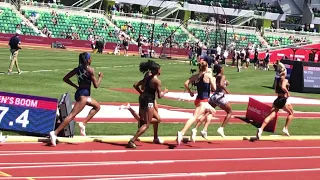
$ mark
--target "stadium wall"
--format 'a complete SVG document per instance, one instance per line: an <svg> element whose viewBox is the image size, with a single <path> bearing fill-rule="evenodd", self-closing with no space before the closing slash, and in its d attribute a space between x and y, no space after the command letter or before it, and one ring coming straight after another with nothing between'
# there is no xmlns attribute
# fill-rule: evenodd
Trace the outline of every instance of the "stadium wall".
<svg viewBox="0 0 320 180"><path fill-rule="evenodd" d="M314 62L319 62L320 52L320 44L310 44L312 45L307 45L299 47L293 47L298 49L295 54L295 59L299 59L302 61L308 61L309 59L309 54L313 52L311 52L312 49L319 50L315 55L314 60ZM272 62L276 62L276 60L280 60L283 56L287 56L288 58L293 59L294 53L292 49L293 48L281 48L283 49L272 50L268 53L270 53L270 61ZM264 59L265 55L265 52L261 53L259 53L259 59ZM251 58L253 58L253 55L251 55Z"/></svg>
<svg viewBox="0 0 320 180"><path fill-rule="evenodd" d="M51 47L51 43L58 42L62 44L68 49L68 48L73 49L81 49L86 50L91 48L91 42L86 40L72 40L60 38L51 38L36 36L20 36L21 42L26 45L31 44L35 45ZM188 58L188 52L190 52L186 49L169 48L153 47L153 49L158 55L163 54L167 54L167 56L169 56L173 58ZM118 44L109 42L105 44L105 51L113 52L117 45ZM4 42L8 42L13 35L14 37L14 34L6 34L0 33L0 41ZM133 45L129 45L129 52L137 54L138 52L138 47L139 46L131 44ZM146 46L142 48L147 51L148 47Z"/></svg>

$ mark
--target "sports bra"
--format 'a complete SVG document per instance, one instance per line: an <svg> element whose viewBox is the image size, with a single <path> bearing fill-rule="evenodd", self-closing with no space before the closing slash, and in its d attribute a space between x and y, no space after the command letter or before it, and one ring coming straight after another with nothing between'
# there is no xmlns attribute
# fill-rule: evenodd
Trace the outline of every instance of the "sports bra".
<svg viewBox="0 0 320 180"><path fill-rule="evenodd" d="M276 93L279 94L285 94L286 93L282 88L280 83L281 79L277 79L276 82ZM289 84L286 85L287 89L289 89Z"/></svg>

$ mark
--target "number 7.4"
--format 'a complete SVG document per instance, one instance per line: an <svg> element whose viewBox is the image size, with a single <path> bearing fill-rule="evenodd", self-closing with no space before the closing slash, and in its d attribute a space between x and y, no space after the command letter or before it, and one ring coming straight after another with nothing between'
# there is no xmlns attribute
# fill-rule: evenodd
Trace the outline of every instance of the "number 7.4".
<svg viewBox="0 0 320 180"><path fill-rule="evenodd" d="M15 123L20 124L22 124L22 127L25 128L26 128L29 123L28 116L29 114L29 110L25 110L20 116L16 118ZM0 117L0 124L2 120L5 115L9 110L9 107L4 107L0 106L0 112L1 110Z"/></svg>

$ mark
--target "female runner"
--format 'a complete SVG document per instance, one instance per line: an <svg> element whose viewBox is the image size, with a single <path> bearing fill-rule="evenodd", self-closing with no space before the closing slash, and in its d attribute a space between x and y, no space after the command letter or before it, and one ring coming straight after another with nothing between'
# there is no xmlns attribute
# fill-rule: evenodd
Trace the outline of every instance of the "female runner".
<svg viewBox="0 0 320 180"><path fill-rule="evenodd" d="M98 81L96 78L94 73L94 69L90 66L92 61L91 54L86 52L79 55L79 66L68 73L63 79L66 83L72 86L77 89L75 94L75 98L76 102L71 112L64 120L55 131L51 131L50 134L51 142L53 146L56 146L57 135L64 127L68 125L70 121L76 117L76 115L82 111L86 105L93 107L89 112L88 116L84 120L83 122L79 123L80 129L81 134L85 136L85 126L87 122L91 120L91 119L100 109L100 104L94 99L90 97L91 83L93 83L94 87L98 89L103 77L103 75L100 71ZM78 86L69 79L75 75L77 75L78 82Z"/></svg>
<svg viewBox="0 0 320 180"><path fill-rule="evenodd" d="M214 114L215 112L214 108L211 107L208 103L208 99L210 95L210 88L213 92L216 88L216 84L215 79L210 73L207 73L208 67L208 66L207 62L203 61L202 60L199 64L199 73L192 76L184 83L186 89L189 93L192 98L194 94L190 89L188 84L193 83L197 86L197 90L198 94L196 99L194 103L196 107L193 115L186 123L183 129L182 130L177 132L177 143L179 146L181 142L185 133L196 120L201 116L205 116L209 114Z"/></svg>
<svg viewBox="0 0 320 180"><path fill-rule="evenodd" d="M217 64L216 64L213 71L217 74L215 75L216 79L216 89L214 93L210 98L209 100L209 104L214 108L217 106L224 110L227 114L221 126L217 131L222 137L225 137L224 132L224 128L227 124L230 119L232 114L232 110L231 105L227 100L225 96L225 94L229 93L228 89L226 88L229 84L224 74L224 70L222 66ZM200 123L204 122L204 118L203 117L197 124L195 128L193 129L192 130L191 140L195 141L194 140L196 136L197 130L197 128L202 124ZM211 119L207 119L204 128L201 132L201 134L203 138L207 138L207 129L210 123Z"/></svg>
<svg viewBox="0 0 320 180"><path fill-rule="evenodd" d="M128 143L127 147L130 148L136 148L136 146L135 142L139 136L140 137L149 127L150 123L154 124L158 124L160 120L154 119L153 118L153 117L156 111L155 110L154 106L156 93L157 93L159 99L163 97L169 91L166 89L161 94L161 82L158 78L158 77L161 73L161 69L159 64L158 64L153 61L147 61L149 62L144 62L140 64L140 71L143 70L147 70L151 72L151 75L146 77L138 82L135 87L137 91L141 94L141 96L139 100L139 105L140 117L143 121L142 120L143 123L137 132L134 136ZM144 84L144 91L140 90L140 86Z"/></svg>
<svg viewBox="0 0 320 180"><path fill-rule="evenodd" d="M261 136L264 129L270 121L271 120L275 117L277 112L281 109L282 109L288 113L285 126L282 130L282 131L285 135L290 136L289 134L288 127L293 118L293 108L291 104L287 102L287 100L290 96L290 94L288 90L289 86L290 86L287 79L286 78L286 72L285 68L283 68L279 67L278 69L280 72L280 79L278 79L275 85L275 91L278 95L277 99L273 102L273 107L270 114L265 118L263 123L260 128L258 128L256 136L258 140L259 140Z"/></svg>
<svg viewBox="0 0 320 180"><path fill-rule="evenodd" d="M127 105L122 105L120 106L120 110L122 109L126 109L130 111L130 112L133 116L138 122L138 131L141 126L142 126L143 122L143 119L139 118L141 117L141 112L139 108L139 114L131 108L130 103L125 104ZM156 144L162 144L163 142L158 136L158 123L154 123L153 125L154 131L154 138L153 142ZM133 85L133 86L138 92L140 94L139 97L139 103L142 96L142 92L144 89L144 81L140 86L139 88L138 83L138 82ZM158 113L158 105L156 100L155 99L154 108L155 112L154 113L153 118L157 120L159 122L161 122L161 119ZM147 69L143 69L145 68L144 66L140 66L140 71L143 73L145 73L144 78L145 78L152 75L152 73ZM152 63L150 62L154 63L155 62L150 60L147 62ZM136 140L139 141L139 139Z"/></svg>

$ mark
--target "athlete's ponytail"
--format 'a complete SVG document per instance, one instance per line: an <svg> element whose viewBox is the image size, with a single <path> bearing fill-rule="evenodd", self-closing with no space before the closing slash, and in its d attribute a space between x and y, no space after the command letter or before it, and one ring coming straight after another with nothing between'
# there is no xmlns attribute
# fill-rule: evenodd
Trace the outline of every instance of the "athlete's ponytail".
<svg viewBox="0 0 320 180"><path fill-rule="evenodd" d="M145 73L148 71L149 71L149 61L147 62L141 62L139 66L139 68L140 72Z"/></svg>
<svg viewBox="0 0 320 180"><path fill-rule="evenodd" d="M160 65L157 63L151 60L146 61L148 62L141 62L139 68L140 72L145 73L148 71L151 71L152 74L157 74L158 69L160 69Z"/></svg>
<svg viewBox="0 0 320 180"><path fill-rule="evenodd" d="M207 62L205 61L201 61L199 64L199 70L202 72L206 71L206 70L208 66Z"/></svg>

